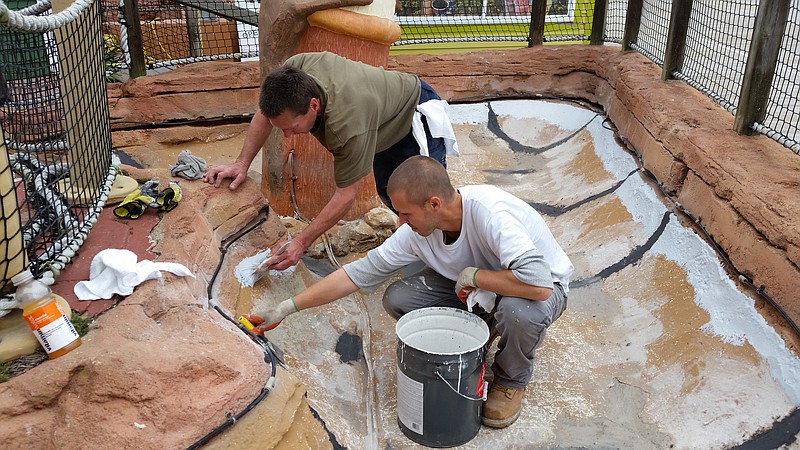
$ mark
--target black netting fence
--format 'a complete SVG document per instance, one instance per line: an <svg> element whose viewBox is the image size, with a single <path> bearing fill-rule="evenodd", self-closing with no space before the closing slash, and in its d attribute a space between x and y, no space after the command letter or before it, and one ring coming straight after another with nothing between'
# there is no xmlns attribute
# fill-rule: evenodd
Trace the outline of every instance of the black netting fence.
<svg viewBox="0 0 800 450"><path fill-rule="evenodd" d="M751 41L753 27L758 7L758 0L737 0L735 1L697 2L692 9L686 41L684 62L677 75L699 87L706 93L731 112L735 111L739 96Z"/></svg>
<svg viewBox="0 0 800 450"><path fill-rule="evenodd" d="M669 24L671 12L671 2L652 0L644 0L642 8L640 29L635 43L634 48L658 64L662 64L664 56L669 28Z"/></svg>
<svg viewBox="0 0 800 450"><path fill-rule="evenodd" d="M103 36L100 32L100 8L97 2L74 3L62 13L54 14L48 2L38 3L19 1L9 4L14 23L0 25L0 166L0 204L4 229L0 239L0 291L8 292L11 277L27 267L37 276L55 276L74 256L100 212L115 175L111 162L111 137L106 88L103 72Z"/></svg>
<svg viewBox="0 0 800 450"><path fill-rule="evenodd" d="M131 64L131 46L141 42L140 54L134 49L133 58L141 57L144 68L149 70L201 61L218 60L254 60L258 58L258 30L257 23L259 3L253 0L212 1L206 0L188 0L179 2L168 0L141 0L132 5L115 0L102 0L102 24L108 60L106 73L110 80L121 80L120 71ZM130 27L134 28L131 41L128 35Z"/></svg>
<svg viewBox="0 0 800 450"><path fill-rule="evenodd" d="M786 30L783 37L778 61L766 111L766 116L762 123L756 123L754 127L759 132L770 136L777 140L788 139L783 145L794 143L794 151L798 153L800 138L800 103L800 6L797 2L793 2L790 7Z"/></svg>

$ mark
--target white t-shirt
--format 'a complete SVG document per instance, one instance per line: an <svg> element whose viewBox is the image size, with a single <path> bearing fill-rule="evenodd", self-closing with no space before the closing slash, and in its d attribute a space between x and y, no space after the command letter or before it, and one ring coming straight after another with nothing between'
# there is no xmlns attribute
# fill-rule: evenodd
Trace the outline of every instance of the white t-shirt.
<svg viewBox="0 0 800 450"><path fill-rule="evenodd" d="M575 269L568 256L557 242L541 216L534 208L516 197L496 187L487 185L474 185L460 188L463 212L461 233L455 242L445 244L442 230L436 230L426 237L417 234L406 224L398 228L394 234L375 250L392 267L400 268L417 261L422 260L426 265L445 277L455 281L463 269L469 266L493 270L509 269L511 263L529 250L542 256L549 266L553 283L558 281L567 291L569 278Z"/></svg>

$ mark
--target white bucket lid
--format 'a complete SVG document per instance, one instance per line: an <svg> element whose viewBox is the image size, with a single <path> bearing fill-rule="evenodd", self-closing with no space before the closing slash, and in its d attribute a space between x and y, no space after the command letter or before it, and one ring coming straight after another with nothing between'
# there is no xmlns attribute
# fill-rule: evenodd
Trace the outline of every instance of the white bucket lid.
<svg viewBox="0 0 800 450"><path fill-rule="evenodd" d="M484 346L489 337L489 329L485 322L476 315L460 309L443 307L431 307L416 310L408 313L399 319L396 325L396 333L398 337L404 344L423 352L440 355L455 355L472 352Z"/></svg>

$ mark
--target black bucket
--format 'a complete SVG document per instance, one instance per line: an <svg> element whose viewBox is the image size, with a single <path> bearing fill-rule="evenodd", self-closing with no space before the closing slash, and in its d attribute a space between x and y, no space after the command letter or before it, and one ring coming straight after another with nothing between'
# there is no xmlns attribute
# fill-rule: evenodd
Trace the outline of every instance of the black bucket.
<svg viewBox="0 0 800 450"><path fill-rule="evenodd" d="M397 374L397 403L398 425L408 438L420 444L431 447L453 447L469 442L480 431L482 407L487 388L484 378L485 364L485 345L489 337L489 329L481 318L469 312L453 308L435 307L416 310L402 316L396 324L398 369Z"/></svg>

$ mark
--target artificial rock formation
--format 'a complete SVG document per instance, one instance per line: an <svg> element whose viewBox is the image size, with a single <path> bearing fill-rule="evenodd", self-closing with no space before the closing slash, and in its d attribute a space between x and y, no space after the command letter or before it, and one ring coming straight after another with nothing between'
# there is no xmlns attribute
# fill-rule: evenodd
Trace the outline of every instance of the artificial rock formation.
<svg viewBox="0 0 800 450"><path fill-rule="evenodd" d="M237 414L259 395L270 372L261 349L208 304L207 285L220 259L220 243L238 232L259 215L265 204L256 183L250 179L234 192L200 182L183 181L183 199L178 207L165 215L152 233L157 260L185 264L197 277L177 277L165 272L163 279L144 282L118 305L98 318L79 349L57 359L48 361L0 385L0 441L4 448L131 448L186 448L227 420L231 414ZM328 443L327 435L319 422L313 419L299 429L291 430L296 417L313 416L305 400L305 390L289 372L279 368L277 385L253 414L271 423L272 432L258 434L260 446L278 442L288 433L301 442ZM237 313L236 296L227 295L234 283L224 275L215 285L214 295L229 314ZM258 238L274 242L286 231L274 214L260 228ZM168 170L138 170L126 169L137 180L170 179ZM228 262L220 273L232 273L232 266ZM234 427L238 433L248 430L244 427Z"/></svg>

